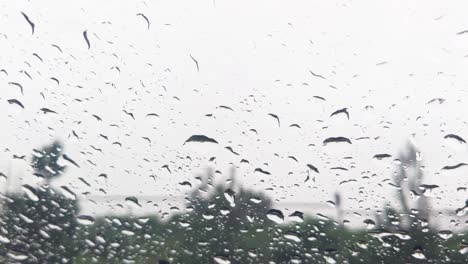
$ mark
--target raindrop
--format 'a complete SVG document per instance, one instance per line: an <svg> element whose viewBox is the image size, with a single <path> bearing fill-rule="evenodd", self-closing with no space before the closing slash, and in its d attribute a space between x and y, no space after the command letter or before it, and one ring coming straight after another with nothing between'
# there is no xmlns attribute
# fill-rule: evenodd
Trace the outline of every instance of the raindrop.
<svg viewBox="0 0 468 264"><path fill-rule="evenodd" d="M149 31L150 27L150 22L148 18L143 14L142 13L138 13L137 16L141 16L146 22L147 24L147 28Z"/></svg>
<svg viewBox="0 0 468 264"><path fill-rule="evenodd" d="M291 240L295 242L299 242L301 241L300 236L297 232L291 231L287 231L284 235L284 236L286 239Z"/></svg>
<svg viewBox="0 0 468 264"><path fill-rule="evenodd" d="M301 258L297 256L293 256L290 261L291 263L292 264L301 264L302 262Z"/></svg>
<svg viewBox="0 0 468 264"><path fill-rule="evenodd" d="M220 209L220 213L223 215L226 215L230 213L230 210L228 208L224 207Z"/></svg>
<svg viewBox="0 0 468 264"><path fill-rule="evenodd" d="M464 243L463 242L460 248L459 253L461 253L463 255L468 254L468 244Z"/></svg>
<svg viewBox="0 0 468 264"><path fill-rule="evenodd" d="M319 74L314 73L312 70L309 70L310 73L315 77L323 79L327 79L325 77Z"/></svg>
<svg viewBox="0 0 468 264"><path fill-rule="evenodd" d="M307 167L313 171L317 173L319 173L319 170L314 166L310 164L307 164Z"/></svg>
<svg viewBox="0 0 468 264"><path fill-rule="evenodd" d="M2 235L0 235L0 244L7 244L11 242L10 239L9 239L6 237Z"/></svg>
<svg viewBox="0 0 468 264"><path fill-rule="evenodd" d="M349 120L350 116L349 117L349 113L347 109L348 108L343 108L338 110L337 110L330 115L330 117L332 117L336 115L343 114L345 114L348 120Z"/></svg>
<svg viewBox="0 0 468 264"><path fill-rule="evenodd" d="M51 113L57 114L57 112L48 108L42 108L40 109L44 114Z"/></svg>
<svg viewBox="0 0 468 264"><path fill-rule="evenodd" d="M182 187L192 188L192 184L191 183L187 181L182 181L184 182L180 182L179 185L184 186Z"/></svg>
<svg viewBox="0 0 468 264"><path fill-rule="evenodd" d="M214 219L214 215L210 212L204 212L202 216L204 219L209 220L210 220Z"/></svg>
<svg viewBox="0 0 468 264"><path fill-rule="evenodd" d="M219 108L224 109L232 111L234 111L231 107L223 105L221 105L216 108Z"/></svg>
<svg viewBox="0 0 468 264"><path fill-rule="evenodd" d="M443 104L445 101L445 99L441 98L434 98L427 102L427 104L431 104L436 103Z"/></svg>
<svg viewBox="0 0 468 264"><path fill-rule="evenodd" d="M39 198L37 194L36 193L36 189L27 184L25 184L21 186L26 195L29 199L35 202L39 201Z"/></svg>
<svg viewBox="0 0 468 264"><path fill-rule="evenodd" d="M82 225L90 225L94 224L95 220L92 216L86 215L80 215L78 216L77 217L77 222Z"/></svg>
<svg viewBox="0 0 468 264"><path fill-rule="evenodd" d="M188 142L199 142L204 143L206 142L211 143L215 143L217 144L218 142L212 138L208 137L204 135L191 135L184 143L184 144Z"/></svg>
<svg viewBox="0 0 468 264"><path fill-rule="evenodd" d="M445 166L441 169L443 170L453 170L459 168L463 166L467 166L468 164L464 163L459 163L455 165L451 165Z"/></svg>
<svg viewBox="0 0 468 264"><path fill-rule="evenodd" d="M69 199L72 200L76 200L76 194L72 191L66 186L61 186L61 190L63 195Z"/></svg>
<svg viewBox="0 0 468 264"><path fill-rule="evenodd" d="M441 231L440 231L436 234L440 237L445 240L446 240L452 237L453 236L453 232L452 232L448 230L443 230Z"/></svg>
<svg viewBox="0 0 468 264"><path fill-rule="evenodd" d="M230 264L231 262L227 257L221 256L215 256L214 258L213 256L213 261L214 259L215 263L220 264Z"/></svg>
<svg viewBox="0 0 468 264"><path fill-rule="evenodd" d="M293 212L290 216L289 214L289 219L295 222L296 222L300 223L304 221L304 213L299 211L297 211Z"/></svg>
<svg viewBox="0 0 468 264"><path fill-rule="evenodd" d="M24 95L23 86L20 84L16 82L10 82L7 84L13 85L19 87L22 95Z"/></svg>
<svg viewBox="0 0 468 264"><path fill-rule="evenodd" d="M280 121L279 117L275 114L271 113L267 114L269 115L276 119L278 124L279 127L280 125Z"/></svg>
<svg viewBox="0 0 468 264"><path fill-rule="evenodd" d="M71 163L77 167L80 168L80 167L75 161L65 154L62 155L62 156L64 159L65 160Z"/></svg>
<svg viewBox="0 0 468 264"><path fill-rule="evenodd" d="M87 30L86 30L84 31L83 32L83 36L87 45L88 49L90 49L91 45L90 46L90 42L88 38Z"/></svg>
<svg viewBox="0 0 468 264"><path fill-rule="evenodd" d="M388 154L377 154L373 156L374 159L381 160L386 159L392 157L392 155Z"/></svg>
<svg viewBox="0 0 468 264"><path fill-rule="evenodd" d="M270 209L267 214L267 218L272 221L278 224L280 224L284 222L284 217L283 213L279 210L275 209Z"/></svg>
<svg viewBox="0 0 468 264"><path fill-rule="evenodd" d="M129 205L135 205L139 207L142 207L138 200L135 196L129 196L131 197L126 197L125 200Z"/></svg>
<svg viewBox="0 0 468 264"><path fill-rule="evenodd" d="M254 203L259 204L262 200L261 199L257 197L254 197L249 200L252 201Z"/></svg>
<svg viewBox="0 0 468 264"><path fill-rule="evenodd" d="M467 214L468 210L468 200L465 201L465 206L461 208L457 208L455 211L457 216L465 216L463 215Z"/></svg>
<svg viewBox="0 0 468 264"><path fill-rule="evenodd" d="M227 189L226 191L225 189L224 195L226 199L230 204L231 207L234 207L235 205L235 192L231 189Z"/></svg>
<svg viewBox="0 0 468 264"><path fill-rule="evenodd" d="M325 221L329 221L330 219L330 218L320 213L315 214L317 215L318 219L324 220Z"/></svg>
<svg viewBox="0 0 468 264"><path fill-rule="evenodd" d="M29 256L25 255L19 253L13 252L8 252L6 255L10 258L17 261L23 261L28 259L28 257Z"/></svg>
<svg viewBox="0 0 468 264"><path fill-rule="evenodd" d="M150 117L154 117L152 116L156 117L159 117L159 115L155 113L149 113L145 116Z"/></svg>
<svg viewBox="0 0 468 264"><path fill-rule="evenodd" d="M254 173L257 172L267 175L271 175L271 173L260 168L256 168L254 171Z"/></svg>
<svg viewBox="0 0 468 264"><path fill-rule="evenodd" d="M324 258L326 262L326 263L331 264L335 264L338 262L332 257L328 256L324 256Z"/></svg>
<svg viewBox="0 0 468 264"><path fill-rule="evenodd" d="M122 230L121 233L126 236L132 236L136 234L132 231L128 230Z"/></svg>
<svg viewBox="0 0 468 264"><path fill-rule="evenodd" d="M370 219L367 219L362 222L366 224L366 227L369 231L369 229L373 229L376 225L374 221Z"/></svg>
<svg viewBox="0 0 468 264"><path fill-rule="evenodd" d="M323 145L326 145L330 143L345 143L352 144L351 140L349 138L343 137L329 137L323 141Z"/></svg>
<svg viewBox="0 0 468 264"><path fill-rule="evenodd" d="M179 221L179 225L184 228L186 228L190 226L190 223L186 221L182 220L183 221Z"/></svg>
<svg viewBox="0 0 468 264"><path fill-rule="evenodd" d="M444 139L455 139L457 142L466 144L466 141L461 137L457 135L453 134L449 134L445 136L444 135Z"/></svg>
<svg viewBox="0 0 468 264"><path fill-rule="evenodd" d="M412 255L414 258L419 259L426 259L426 258L421 249L416 249Z"/></svg>
<svg viewBox="0 0 468 264"><path fill-rule="evenodd" d="M26 20L27 21L31 28L32 34L34 34L35 30L35 25L30 19L24 12L21 12L23 16Z"/></svg>
<svg viewBox="0 0 468 264"><path fill-rule="evenodd" d="M195 64L198 72L200 71L199 64L199 63L190 53L190 57Z"/></svg>
<svg viewBox="0 0 468 264"><path fill-rule="evenodd" d="M236 155L238 155L240 154L236 152L232 149L233 148L229 146L224 148L230 151L230 152Z"/></svg>
<svg viewBox="0 0 468 264"><path fill-rule="evenodd" d="M19 100L15 99L10 99L6 101L10 104L15 104L19 106L24 109L25 108L24 106Z"/></svg>

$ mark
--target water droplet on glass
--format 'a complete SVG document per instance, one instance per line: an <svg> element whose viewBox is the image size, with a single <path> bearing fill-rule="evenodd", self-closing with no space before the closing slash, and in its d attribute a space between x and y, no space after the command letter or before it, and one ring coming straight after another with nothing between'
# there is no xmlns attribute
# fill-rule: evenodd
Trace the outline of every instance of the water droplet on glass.
<svg viewBox="0 0 468 264"><path fill-rule="evenodd" d="M300 236L297 232L291 231L289 231L285 233L284 236L287 239L295 242L299 242L301 241Z"/></svg>
<svg viewBox="0 0 468 264"><path fill-rule="evenodd" d="M292 221L300 223L304 222L304 213L302 212L297 211L293 212L290 216L289 214L289 219Z"/></svg>
<svg viewBox="0 0 468 264"><path fill-rule="evenodd" d="M27 184L24 184L22 187L22 188L26 195L29 199L35 202L39 201L39 198L37 194L36 193L36 189L31 186Z"/></svg>
<svg viewBox="0 0 468 264"><path fill-rule="evenodd" d="M77 217L77 222L82 225L90 225L94 224L95 220L92 216L86 215L80 215L78 216Z"/></svg>
<svg viewBox="0 0 468 264"><path fill-rule="evenodd" d="M272 221L278 224L280 224L284 222L284 217L283 213L279 210L275 209L270 209L267 214L267 218Z"/></svg>
<svg viewBox="0 0 468 264"><path fill-rule="evenodd" d="M125 200L129 205L134 206L141 207L141 205L138 200L135 196L128 196L130 197L126 197Z"/></svg>
<svg viewBox="0 0 468 264"><path fill-rule="evenodd" d="M227 189L226 191L225 189L224 195L226 199L229 203L231 207L234 207L235 205L235 192L233 190L229 189Z"/></svg>
<svg viewBox="0 0 468 264"><path fill-rule="evenodd" d="M213 261L214 259L215 263L220 264L230 264L231 262L227 257L221 256L215 256L214 258L213 256Z"/></svg>
<svg viewBox="0 0 468 264"><path fill-rule="evenodd" d="M412 256L417 259L426 259L425 255L423 254L422 250L418 249L417 249L413 252Z"/></svg>
<svg viewBox="0 0 468 264"><path fill-rule="evenodd" d="M448 230L441 230L443 231L439 231L437 234L439 237L445 240L446 240L452 237L453 236L453 232Z"/></svg>

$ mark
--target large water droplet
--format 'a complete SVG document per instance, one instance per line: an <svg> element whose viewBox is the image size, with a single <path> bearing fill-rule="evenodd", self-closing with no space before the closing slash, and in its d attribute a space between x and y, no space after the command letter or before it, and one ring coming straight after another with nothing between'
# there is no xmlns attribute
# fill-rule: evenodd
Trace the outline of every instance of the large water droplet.
<svg viewBox="0 0 468 264"><path fill-rule="evenodd" d="M36 193L36 189L31 186L27 184L24 184L22 187L22 189L25 193L27 197L31 200L35 202L39 201L39 198L37 194Z"/></svg>
<svg viewBox="0 0 468 264"><path fill-rule="evenodd" d="M79 215L81 216L77 216L77 222L82 225L90 225L94 224L95 220L92 216L86 215Z"/></svg>
<svg viewBox="0 0 468 264"><path fill-rule="evenodd" d="M215 256L214 258L213 256L213 261L214 259L215 263L220 264L230 264L231 262L227 257L221 256Z"/></svg>
<svg viewBox="0 0 468 264"><path fill-rule="evenodd" d="M270 209L267 214L267 218L272 221L278 224L280 224L284 222L284 217L283 213L279 210L275 209Z"/></svg>
<svg viewBox="0 0 468 264"><path fill-rule="evenodd" d="M231 207L234 207L235 205L235 192L231 189L227 189L226 191L225 189L224 195L226 199L230 204Z"/></svg>

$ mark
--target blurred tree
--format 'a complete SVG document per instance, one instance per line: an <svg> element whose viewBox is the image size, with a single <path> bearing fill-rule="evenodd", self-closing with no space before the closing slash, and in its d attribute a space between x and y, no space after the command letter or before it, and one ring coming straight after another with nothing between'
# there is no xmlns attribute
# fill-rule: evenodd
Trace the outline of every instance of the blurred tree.
<svg viewBox="0 0 468 264"><path fill-rule="evenodd" d="M45 146L39 150L33 150L33 154L31 164L34 170L36 175L45 179L48 184L51 180L59 176L64 173L66 166L59 165L59 160L61 157L63 150L63 145L60 141L56 140L52 144Z"/></svg>
<svg viewBox="0 0 468 264"><path fill-rule="evenodd" d="M155 214L139 217L130 215L101 217L89 225L78 225L76 215L78 210L77 201L68 199L47 184L38 188L23 184L24 194L7 194L4 198L4 204L0 222L0 263L100 263L279 263L452 263L463 264L468 263L466 249L468 233L460 233L450 238L443 238L428 223L430 213L422 184L423 176L417 151L412 145L400 155L401 164L395 177L399 206L392 207L388 204L378 216L376 228L369 231L349 229L344 225L346 214L341 195L337 192L334 199L337 211L337 222L322 215L318 218L309 217L300 212L293 212L283 224L277 224L268 219L272 203L270 198L259 192L245 189L236 179L234 169L226 181L216 184L214 174L210 169L201 179L201 183L189 194L186 208L163 223ZM64 173L65 167L58 164L63 149L60 143L56 142L34 153L40 153L33 161L33 167L47 179L47 183L52 179Z"/></svg>
<svg viewBox="0 0 468 264"><path fill-rule="evenodd" d="M76 215L78 211L78 204L76 200L69 199L47 184L36 188L29 185L23 185L23 193L10 193L5 195L2 209L0 234L6 241L4 250L7 257L14 263L18 262L25 263L71 263L75 253L75 234L77 227ZM50 145L45 147L40 151L36 151L32 159L32 165L36 173L43 175L47 182L63 173L65 168L57 163L63 148L61 144L56 141Z"/></svg>
<svg viewBox="0 0 468 264"><path fill-rule="evenodd" d="M77 223L75 218L78 208L77 202L66 198L50 187L46 186L29 190L34 193L34 199L17 194L13 194L7 195L4 205L2 214L0 218L2 229L0 229L0 234L10 241L6 244L7 256L13 260L21 260L21 263L69 263L74 253L74 234L77 227Z"/></svg>
<svg viewBox="0 0 468 264"><path fill-rule="evenodd" d="M429 224L430 210L429 203L427 197L425 196L421 187L424 178L420 156L420 153L413 144L408 143L404 151L400 153L399 158L400 162L399 169L394 178L395 184L398 188L399 205L401 206L404 223L400 225L406 225L410 228L415 227L421 229L423 225L425 226Z"/></svg>
<svg viewBox="0 0 468 264"><path fill-rule="evenodd" d="M266 217L272 203L269 198L260 193L247 190L238 184L235 177L235 172L233 169L229 180L215 186L211 185L214 178L211 171L207 172L200 186L196 187L188 199L189 212L174 216L168 224L172 237L177 239L173 241L173 248L184 248L173 255L174 263L213 263L213 258L228 259L233 263L262 263L266 261L259 261L262 257L268 259L258 247L265 247L273 234L272 223Z"/></svg>
<svg viewBox="0 0 468 264"><path fill-rule="evenodd" d="M370 244L381 243L381 246L373 245L371 250L374 254L373 259L386 263L404 262L419 263L439 263L443 256L441 253L441 247L438 246L441 242L436 235L437 231L429 226L430 211L429 202L422 187L424 176L419 152L413 144L408 143L405 149L400 153L398 170L394 177L394 183L397 188L398 205L395 209L389 205L377 216L377 224L375 229L370 234L378 239Z"/></svg>
<svg viewBox="0 0 468 264"><path fill-rule="evenodd" d="M351 264L366 263L468 263L466 253L459 248L466 247L467 234L460 234L448 240L440 238L434 229L425 229L411 228L402 224L403 210L386 206L382 213L384 224L378 224L379 229L369 230L348 229L343 223L345 216L342 196L337 193L335 199L338 217L337 222L322 215L318 218L307 216L299 212L292 213L283 224L273 223L267 216L272 204L271 199L258 192L247 190L238 183L233 170L230 178L216 185L214 174L211 170L200 178L201 182L189 195L186 209L174 215L165 222L161 222L155 215L139 216L104 216L96 220L93 224L80 229L78 239L81 243L79 254L75 259L77 264L98 263L149 263L285 263L347 263Z"/></svg>

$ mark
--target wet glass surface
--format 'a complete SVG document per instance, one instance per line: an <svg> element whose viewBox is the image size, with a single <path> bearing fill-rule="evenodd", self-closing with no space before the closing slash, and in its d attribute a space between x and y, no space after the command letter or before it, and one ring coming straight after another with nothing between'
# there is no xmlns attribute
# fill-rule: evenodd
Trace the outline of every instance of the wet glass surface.
<svg viewBox="0 0 468 264"><path fill-rule="evenodd" d="M394 263L468 263L467 196L468 162L466 102L468 98L468 21L465 1L436 2L426 1L237 1L217 0L195 1L0 1L0 259L0 263Z"/></svg>

